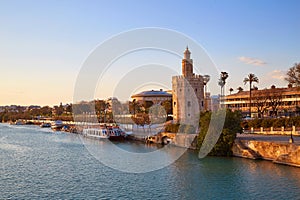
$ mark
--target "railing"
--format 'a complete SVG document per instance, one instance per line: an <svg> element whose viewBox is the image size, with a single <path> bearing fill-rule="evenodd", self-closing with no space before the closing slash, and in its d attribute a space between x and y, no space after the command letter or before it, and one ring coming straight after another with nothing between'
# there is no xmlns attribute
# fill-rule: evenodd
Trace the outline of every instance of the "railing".
<svg viewBox="0 0 300 200"><path fill-rule="evenodd" d="M278 127L274 128L275 127L266 128L262 127L258 128L254 128L252 126L250 129L244 130L244 133L249 134L255 134L272 135L291 135L291 134L296 136L300 136L300 127L294 127L296 126L289 127L285 127L283 126L279 128Z"/></svg>

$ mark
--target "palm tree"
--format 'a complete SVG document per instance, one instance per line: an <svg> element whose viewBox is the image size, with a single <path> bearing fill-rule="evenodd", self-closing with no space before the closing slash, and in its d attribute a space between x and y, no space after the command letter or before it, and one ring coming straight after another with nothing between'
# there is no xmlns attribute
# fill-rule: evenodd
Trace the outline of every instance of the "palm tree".
<svg viewBox="0 0 300 200"><path fill-rule="evenodd" d="M224 98L223 100L224 96L224 87L226 83L226 79L228 78L228 73L226 72L221 72L219 81L218 83L221 88L220 102L222 109L224 105L223 102Z"/></svg>
<svg viewBox="0 0 300 200"><path fill-rule="evenodd" d="M254 82L258 83L259 81L259 80L256 76L255 74L251 73L244 79L243 83L244 81L244 84L247 84L249 82L250 89L249 90L249 114L251 118L251 99L252 95L251 97L252 83Z"/></svg>
<svg viewBox="0 0 300 200"><path fill-rule="evenodd" d="M219 84L221 88L221 96L224 96L224 87L226 83L226 79L228 78L228 73L226 72L221 72L219 81L218 85Z"/></svg>
<svg viewBox="0 0 300 200"><path fill-rule="evenodd" d="M235 90L232 88L229 89L230 94Z"/></svg>

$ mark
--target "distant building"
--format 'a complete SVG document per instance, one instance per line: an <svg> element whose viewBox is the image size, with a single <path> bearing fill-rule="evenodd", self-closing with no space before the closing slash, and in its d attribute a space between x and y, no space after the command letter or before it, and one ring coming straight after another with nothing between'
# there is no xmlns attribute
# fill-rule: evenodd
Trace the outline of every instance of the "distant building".
<svg viewBox="0 0 300 200"><path fill-rule="evenodd" d="M268 89L264 89L260 90L256 89L252 90L251 109L252 117L269 116L285 116L297 113L299 114L300 110L300 87L293 87L290 85L286 88L277 88L274 86ZM224 97L224 103L226 107L232 110L238 110L242 112L244 116L249 114L250 99L249 98L249 91L241 91L234 94L228 95Z"/></svg>
<svg viewBox="0 0 300 200"><path fill-rule="evenodd" d="M203 78L201 75L197 75L193 73L193 61L190 57L191 53L187 47L184 53L184 57L182 60L182 75L178 76L173 76L172 81L173 117L175 121L180 122L184 124L190 120L197 119L201 111L204 110L204 87Z"/></svg>
<svg viewBox="0 0 300 200"><path fill-rule="evenodd" d="M135 94L131 96L132 100L136 100L137 102L141 102L150 101L154 103L152 104L159 104L165 101L171 101L172 99L172 94L166 91L163 91L161 88L160 90L156 90L144 91L137 94Z"/></svg>
<svg viewBox="0 0 300 200"><path fill-rule="evenodd" d="M26 106L15 105L11 105L9 106L0 106L0 113L3 112L16 112L16 113L20 112L24 112L27 108Z"/></svg>
<svg viewBox="0 0 300 200"><path fill-rule="evenodd" d="M41 107L42 106L35 105L31 105L27 107L27 110L30 111L36 109L40 109Z"/></svg>

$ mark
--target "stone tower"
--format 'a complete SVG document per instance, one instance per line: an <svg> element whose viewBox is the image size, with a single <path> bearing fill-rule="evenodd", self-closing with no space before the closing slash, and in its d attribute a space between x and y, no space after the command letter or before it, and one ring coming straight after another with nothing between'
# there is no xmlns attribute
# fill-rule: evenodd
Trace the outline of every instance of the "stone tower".
<svg viewBox="0 0 300 200"><path fill-rule="evenodd" d="M193 73L193 61L190 57L191 53L187 47L184 53L184 56L182 60L182 75L178 76L172 76L172 97L173 115L174 121L179 122L182 124L191 124L195 121L199 120L199 116L200 112L204 109L204 87L203 78L201 75L197 75Z"/></svg>

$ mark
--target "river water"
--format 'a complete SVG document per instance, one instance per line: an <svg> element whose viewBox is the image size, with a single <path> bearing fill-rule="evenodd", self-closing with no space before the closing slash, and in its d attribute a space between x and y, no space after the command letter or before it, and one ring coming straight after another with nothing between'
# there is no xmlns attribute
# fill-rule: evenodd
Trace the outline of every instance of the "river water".
<svg viewBox="0 0 300 200"><path fill-rule="evenodd" d="M161 169L146 173L127 173L110 168L103 164L88 151L84 141L77 135L68 133L54 132L34 126L13 126L5 124L0 124L0 199L300 199L300 168L278 165L268 161L259 161L237 158L227 158L209 157L199 160L195 151L186 151L180 158L170 165ZM160 147L147 145L140 143L123 142L114 144L108 143L104 145L116 145L126 150L139 153L153 151ZM100 142L93 145L101 145Z"/></svg>

